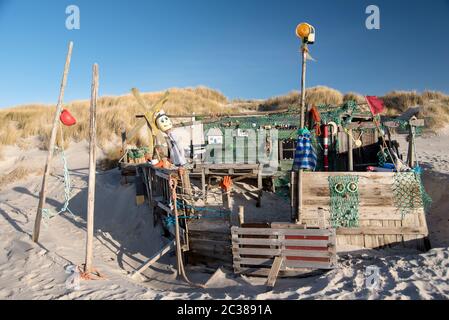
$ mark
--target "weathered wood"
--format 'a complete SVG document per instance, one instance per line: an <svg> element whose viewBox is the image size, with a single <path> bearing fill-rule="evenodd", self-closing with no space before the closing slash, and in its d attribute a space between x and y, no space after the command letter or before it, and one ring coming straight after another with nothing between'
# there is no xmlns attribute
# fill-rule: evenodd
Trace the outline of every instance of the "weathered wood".
<svg viewBox="0 0 449 320"><path fill-rule="evenodd" d="M276 257L274 261L268 277L266 285L269 287L273 288L274 287L278 276L282 266L283 261L283 257Z"/></svg>
<svg viewBox="0 0 449 320"><path fill-rule="evenodd" d="M239 206L239 214L238 212L239 220L239 226L242 227L245 222L244 208L245 210L244 206Z"/></svg>
<svg viewBox="0 0 449 320"><path fill-rule="evenodd" d="M334 269L335 267L333 263L329 262L308 262L304 261L286 260L285 262L286 268L303 268L320 269L325 270L330 269Z"/></svg>
<svg viewBox="0 0 449 320"><path fill-rule="evenodd" d="M93 271L93 250L94 228L95 193L96 171L96 122L97 106L99 82L98 65L94 64L93 68L90 113L90 133L89 156L89 172L88 193L87 216L87 233L86 248L85 271L89 273Z"/></svg>
<svg viewBox="0 0 449 320"><path fill-rule="evenodd" d="M409 128L409 136L408 155L407 159L408 161L408 165L410 168L414 168L415 166L415 127L410 125Z"/></svg>
<svg viewBox="0 0 449 320"><path fill-rule="evenodd" d="M298 174L297 185L297 206L298 204L296 221L297 224L301 224L302 223L303 203L303 170L299 170Z"/></svg>
<svg viewBox="0 0 449 320"><path fill-rule="evenodd" d="M234 234L245 235L281 235L304 236L319 236L328 237L333 233L327 229L320 230L316 229L285 229L263 228L243 228L233 227L230 231Z"/></svg>
<svg viewBox="0 0 449 320"><path fill-rule="evenodd" d="M235 243L242 245L249 245L272 246L277 246L282 245L283 242L278 239L269 239L249 238L239 238ZM288 245L291 246L297 246L318 247L322 248L328 246L328 241L322 240L289 240Z"/></svg>
<svg viewBox="0 0 449 320"><path fill-rule="evenodd" d="M140 267L133 273L132 278L136 278L136 277L155 263L163 256L175 248L175 241L173 240L162 249L150 258Z"/></svg>
<svg viewBox="0 0 449 320"><path fill-rule="evenodd" d="M426 233L426 229L422 227L393 227L369 226L365 226L358 228L337 228L337 235L422 235Z"/></svg>
<svg viewBox="0 0 449 320"><path fill-rule="evenodd" d="M354 172L353 154L353 130L351 129L349 129L348 136L348 171L352 172L353 170Z"/></svg>
<svg viewBox="0 0 449 320"><path fill-rule="evenodd" d="M59 120L63 106L64 94L67 82L67 78L70 67L72 53L73 47L73 42L69 42L68 52L66 58L64 70L60 89L59 96L54 119L48 148L48 152L43 176L42 181L41 191L39 197L39 202L34 225L33 235L32 239L36 244L39 240L41 223L42 217L42 213L44 206L46 202L46 198L48 179L50 174L51 168L51 164L55 147L56 141L57 132L59 127L60 120Z"/></svg>
<svg viewBox="0 0 449 320"><path fill-rule="evenodd" d="M297 209L295 205L295 198L296 200L295 193L295 188L296 184L295 182L296 178L296 175L294 171L291 171L290 176L290 196L291 214L291 221L295 221L296 216L297 212L296 213Z"/></svg>

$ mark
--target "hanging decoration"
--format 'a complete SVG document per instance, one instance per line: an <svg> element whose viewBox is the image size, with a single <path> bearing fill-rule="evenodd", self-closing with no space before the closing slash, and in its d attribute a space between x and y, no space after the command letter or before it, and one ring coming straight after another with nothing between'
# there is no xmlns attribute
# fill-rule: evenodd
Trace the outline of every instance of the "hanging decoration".
<svg viewBox="0 0 449 320"><path fill-rule="evenodd" d="M301 169L306 170L315 170L317 163L317 157L316 152L312 144L310 131L306 128L299 130L298 135L298 139L293 167L293 170L296 171Z"/></svg>
<svg viewBox="0 0 449 320"><path fill-rule="evenodd" d="M331 176L328 177L331 201L330 200L331 220L332 226L336 228L339 227L353 228L359 226L359 188L358 184L359 180L359 176Z"/></svg>

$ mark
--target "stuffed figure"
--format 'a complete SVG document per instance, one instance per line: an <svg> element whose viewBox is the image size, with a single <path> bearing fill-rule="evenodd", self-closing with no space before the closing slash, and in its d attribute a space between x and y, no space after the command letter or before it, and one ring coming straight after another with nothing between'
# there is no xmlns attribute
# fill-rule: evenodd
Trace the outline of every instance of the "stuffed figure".
<svg viewBox="0 0 449 320"><path fill-rule="evenodd" d="M166 133L173 128L173 124L171 120L170 120L163 110L162 110L155 114L155 121L158 128L160 130L165 133Z"/></svg>
<svg viewBox="0 0 449 320"><path fill-rule="evenodd" d="M174 165L178 167L184 167L187 163L184 153L184 151L180 146L178 140L180 140L176 136L173 131L173 124L169 117L165 114L166 113L162 110L155 114L155 121L158 129L165 133L168 137L169 147L170 151L171 161Z"/></svg>

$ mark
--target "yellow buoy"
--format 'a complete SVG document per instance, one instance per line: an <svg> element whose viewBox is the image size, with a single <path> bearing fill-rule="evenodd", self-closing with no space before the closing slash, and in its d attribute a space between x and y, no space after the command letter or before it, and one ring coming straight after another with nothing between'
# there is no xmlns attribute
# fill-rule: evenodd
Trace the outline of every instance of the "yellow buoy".
<svg viewBox="0 0 449 320"><path fill-rule="evenodd" d="M302 23L297 26L296 31L296 35L303 40L304 43L309 44L313 44L315 41L315 28L311 25L307 23Z"/></svg>
<svg viewBox="0 0 449 320"><path fill-rule="evenodd" d="M305 23L302 23L298 25L296 29L296 34L299 38L304 39L308 37L310 35L311 31L311 27L309 24Z"/></svg>

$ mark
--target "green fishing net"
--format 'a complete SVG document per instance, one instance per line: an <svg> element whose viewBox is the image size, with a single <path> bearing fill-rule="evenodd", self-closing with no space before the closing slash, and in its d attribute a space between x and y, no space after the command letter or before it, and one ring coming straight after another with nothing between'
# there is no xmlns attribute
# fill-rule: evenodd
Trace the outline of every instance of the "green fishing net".
<svg viewBox="0 0 449 320"><path fill-rule="evenodd" d="M393 192L395 206L403 217L408 214L417 212L415 211L423 208L427 211L430 207L432 203L432 200L425 190L423 184L421 177L421 174L414 172L401 172L395 173L392 190Z"/></svg>
<svg viewBox="0 0 449 320"><path fill-rule="evenodd" d="M359 226L359 192L358 188L359 176L331 176L328 177L330 192L330 198L331 222L333 227L344 227L351 228Z"/></svg>
<svg viewBox="0 0 449 320"><path fill-rule="evenodd" d="M139 159L145 157L146 154L150 153L150 149L147 147L141 147L143 148L129 149L128 151L128 155L130 159Z"/></svg>

